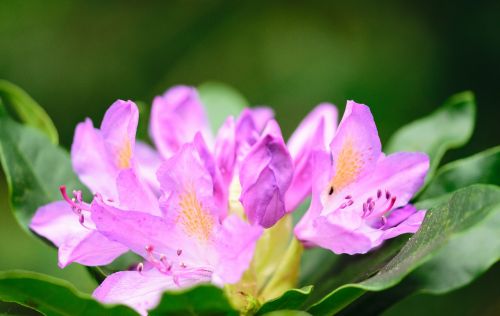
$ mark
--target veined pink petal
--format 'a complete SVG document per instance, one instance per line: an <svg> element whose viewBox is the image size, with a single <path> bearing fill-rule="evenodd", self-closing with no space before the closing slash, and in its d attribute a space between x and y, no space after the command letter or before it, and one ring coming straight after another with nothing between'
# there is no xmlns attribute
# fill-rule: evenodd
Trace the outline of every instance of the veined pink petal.
<svg viewBox="0 0 500 316"><path fill-rule="evenodd" d="M220 210L216 208L213 202L214 194L214 184L213 179L207 168L205 162L200 155L194 143L187 143L174 155L163 163L157 173L158 179L160 183L162 194L160 201L160 206L166 218L184 218L185 212L198 212L200 216L205 216L206 222L211 222L217 220L220 215Z"/></svg>
<svg viewBox="0 0 500 316"><path fill-rule="evenodd" d="M259 133L263 131L266 126L268 122L274 118L274 112L271 108L263 106L258 106L260 107L256 107L250 108L248 109L255 125L256 129Z"/></svg>
<svg viewBox="0 0 500 316"><path fill-rule="evenodd" d="M314 235L311 239L311 243L330 250L337 254L345 253L350 255L367 253L371 249L380 245L383 240L383 231L381 230L372 228L365 224L357 214L350 212L337 212L326 217L321 215L314 220L314 227L316 231Z"/></svg>
<svg viewBox="0 0 500 316"><path fill-rule="evenodd" d="M284 195L290 185L293 175L293 164L289 153L283 141L279 127L275 121L270 121L264 131L261 139L253 146L251 150L246 156L242 163L239 176L242 189L240 200L245 209L249 221L253 224L257 223L267 228L275 224L285 213Z"/></svg>
<svg viewBox="0 0 500 316"><path fill-rule="evenodd" d="M58 201L46 205L38 209L30 224L30 228L38 234L48 239L56 245L59 249L59 265L61 269L72 262L76 262L84 265L93 266L109 264L117 257L127 251L127 248L118 243L114 242L108 240L97 232L84 227L79 223L78 216L73 213L70 206L64 201Z"/></svg>
<svg viewBox="0 0 500 316"><path fill-rule="evenodd" d="M151 113L150 132L152 138L157 148L164 158L168 158L180 149L183 144L192 141L197 132L201 132L204 138L211 146L213 141L209 123L205 111L198 94L195 88L187 86L176 86L166 91L164 95L156 97L153 102Z"/></svg>
<svg viewBox="0 0 500 316"><path fill-rule="evenodd" d="M325 103L317 106L301 123L288 142L287 146L293 159L294 165L294 176L291 184L286 196L286 207L288 212L293 211L305 198L311 192L313 176L312 175L314 167L311 163L311 153L316 150L326 150L331 142L333 138L337 123L337 110L333 105Z"/></svg>
<svg viewBox="0 0 500 316"><path fill-rule="evenodd" d="M310 206L306 212L295 227L294 232L298 239L303 242L307 246L313 246L313 243L309 240L315 235L315 229L313 225L314 219L318 217L323 209L321 198L321 196L331 177L331 158L329 152L318 150L311 153L311 157L310 162L313 167L312 170L312 193Z"/></svg>
<svg viewBox="0 0 500 316"><path fill-rule="evenodd" d="M128 248L119 243L112 241L108 239L98 232L93 230L88 230L80 235L69 235L59 247L59 258L58 262L60 267L63 268L69 264L75 262L87 266L98 266L105 265L110 263L119 256L126 252Z"/></svg>
<svg viewBox="0 0 500 316"><path fill-rule="evenodd" d="M137 162L138 171L141 179L143 179L150 187L153 192L159 194L159 183L156 177L156 172L161 164L162 160L159 154L152 147L145 143L138 140L136 143L134 155Z"/></svg>
<svg viewBox="0 0 500 316"><path fill-rule="evenodd" d="M131 168L133 165L133 157L135 145L135 138L139 114L137 106L131 101L118 100L114 103L111 106L106 112L101 125L101 132L109 154L113 159L116 166L119 170Z"/></svg>
<svg viewBox="0 0 500 316"><path fill-rule="evenodd" d="M374 120L368 107L349 100L344 115L340 123L336 134L331 144L331 149L333 157L333 164L334 174L331 182L334 192L338 192L342 190L347 186L353 183L369 172L373 171L381 152L381 146Z"/></svg>
<svg viewBox="0 0 500 316"><path fill-rule="evenodd" d="M231 215L225 218L215 236L215 250L217 253L217 260L212 280L215 284L219 285L235 283L239 281L243 273L248 269L253 256L256 243L263 231L262 227L255 225L251 225L245 222L235 215Z"/></svg>
<svg viewBox="0 0 500 316"><path fill-rule="evenodd" d="M227 212L228 190L228 186L224 182L219 168L217 164L214 156L209 150L200 132L195 135L193 143L199 156L205 167L212 179L213 187L213 197L218 216L221 218L225 217Z"/></svg>
<svg viewBox="0 0 500 316"><path fill-rule="evenodd" d="M161 214L157 198L146 184L142 183L133 169L127 169L120 172L116 180L116 185L118 192L119 200L119 204L121 208L129 210L139 210L154 215L160 216Z"/></svg>
<svg viewBox="0 0 500 316"><path fill-rule="evenodd" d="M156 269L151 269L140 272L136 271L124 271L115 273L107 277L99 287L94 291L93 296L98 300L104 303L108 303L125 304L133 308L143 315L147 315L147 310L151 309L158 304L164 291L169 290L176 290L209 281L209 276L203 275L196 273L187 273L182 275L178 275L176 280L170 275L163 274Z"/></svg>
<svg viewBox="0 0 500 316"><path fill-rule="evenodd" d="M409 233L413 233L417 232L421 225L425 217L426 211L422 210L423 211L418 211L409 216L409 217L397 225L391 228L384 230L383 236L383 240L393 238L402 234Z"/></svg>
<svg viewBox="0 0 500 316"><path fill-rule="evenodd" d="M236 127L234 119L232 116L229 116L219 130L216 137L215 144L214 154L217 165L219 169L225 185L228 187L232 180L235 165L236 161L236 133L235 129Z"/></svg>
<svg viewBox="0 0 500 316"><path fill-rule="evenodd" d="M321 103L312 110L301 122L288 141L287 146L294 161L299 160L301 156L305 156L309 148L311 148L311 141L315 145L319 144L326 149L330 144L335 134L337 125L338 115L337 109L334 105L327 103ZM318 129L323 121L323 132L318 134Z"/></svg>
<svg viewBox="0 0 500 316"><path fill-rule="evenodd" d="M106 146L100 131L94 128L91 120L86 118L85 122L79 123L76 128L73 142L71 150L71 157L73 168L78 175L81 181L94 193L99 192L104 195L110 197L116 197L117 194L115 185L115 181L118 171L107 151Z"/></svg>

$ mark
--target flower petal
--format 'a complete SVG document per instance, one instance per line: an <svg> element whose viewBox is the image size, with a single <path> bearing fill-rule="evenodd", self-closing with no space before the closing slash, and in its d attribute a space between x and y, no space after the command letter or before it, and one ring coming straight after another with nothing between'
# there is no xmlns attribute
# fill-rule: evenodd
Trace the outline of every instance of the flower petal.
<svg viewBox="0 0 500 316"><path fill-rule="evenodd" d="M309 240L315 235L315 229L313 225L314 219L319 216L323 208L322 201L322 194L326 185L331 177L330 170L331 172L331 158L328 152L321 150L316 150L311 153L310 163L312 167L312 194L310 206L306 212L294 228L294 232L298 239L306 246L313 246L313 243Z"/></svg>
<svg viewBox="0 0 500 316"><path fill-rule="evenodd" d="M60 245L58 254L59 256L59 265L62 269L69 264L75 262L87 266L98 266L105 265L110 263L119 256L126 252L128 248L119 243L110 240L98 232L92 230L88 230L80 235L69 235L64 242Z"/></svg>
<svg viewBox="0 0 500 316"><path fill-rule="evenodd" d="M164 256L167 262L173 265L173 270L177 270L179 266L190 268L211 268L210 264L214 255L213 246L210 240L204 240L199 238L197 229L200 222L198 217L188 217L195 222L183 225L182 219L171 217L166 219L141 212L133 211L124 211L106 204L97 197L93 202L91 208L91 216L99 232L111 240L121 243L134 252L149 260L153 259L157 261Z"/></svg>
<svg viewBox="0 0 500 316"><path fill-rule="evenodd" d="M118 169L125 169L133 167L133 155L135 144L136 129L137 129L139 113L136 105L131 101L116 100L106 112L101 125L101 132L108 151Z"/></svg>
<svg viewBox="0 0 500 316"><path fill-rule="evenodd" d="M160 200L160 206L166 218L174 218L179 219L179 216L186 220L188 215L193 212L197 212L198 216L205 218L207 222L214 222L220 215L220 210L214 207L213 199L214 197L214 183L212 177L194 143L187 143L174 155L163 163L157 173L162 192L162 197ZM205 232L205 228L196 226Z"/></svg>
<svg viewBox="0 0 500 316"><path fill-rule="evenodd" d="M160 211L157 198L153 193L148 186L141 182L133 169L127 169L120 172L117 178L116 183L119 197L120 207L127 210L140 210L153 215L161 215L161 211Z"/></svg>
<svg viewBox="0 0 500 316"><path fill-rule="evenodd" d="M59 265L61 269L72 262L77 262L81 264L91 266L104 265L109 263L128 249L120 244L108 240L98 233L82 226L79 222L78 218L72 211L70 206L64 201L58 201L46 205L38 209L30 224L30 228L38 234L52 241L59 249Z"/></svg>
<svg viewBox="0 0 500 316"><path fill-rule="evenodd" d="M310 239L314 244L332 251L337 254L362 254L366 253L373 248L379 246L383 240L383 231L369 227L363 221L358 215L352 212L347 211L343 212L337 212L329 215L328 217L322 216L317 217L314 221L315 234Z"/></svg>
<svg viewBox="0 0 500 316"><path fill-rule="evenodd" d="M94 128L91 120L86 118L85 122L79 123L76 128L73 142L71 150L71 157L73 168L78 175L81 181L94 193L98 192L108 197L117 197L115 185L115 181L118 171L111 158L108 152L103 138L100 131Z"/></svg>
<svg viewBox="0 0 500 316"><path fill-rule="evenodd" d="M402 234L409 233L416 233L420 227L425 217L426 211L422 210L423 211L418 211L414 213L402 222L396 226L388 229L384 231L383 240L393 238Z"/></svg>
<svg viewBox="0 0 500 316"><path fill-rule="evenodd" d="M224 182L227 187L232 182L233 173L236 161L236 135L235 131L236 125L233 117L229 116L219 130L216 137L214 153L217 165L219 169Z"/></svg>
<svg viewBox="0 0 500 316"><path fill-rule="evenodd" d="M311 153L316 150L326 150L331 142L333 138L336 126L337 114L337 110L333 105L327 104L321 104L314 109L301 123L297 129L292 135L287 145L294 162L294 177L285 197L287 211L293 211L305 198L311 192L313 176L312 175L314 167L311 162L312 157Z"/></svg>
<svg viewBox="0 0 500 316"><path fill-rule="evenodd" d="M331 144L331 149L333 157L333 163L334 175L331 180L330 184L336 193L340 191L373 170L381 153L381 145L373 118L368 107L349 100L345 112L336 134Z"/></svg>
<svg viewBox="0 0 500 316"><path fill-rule="evenodd" d="M292 160L282 138L280 128L274 120L269 122L259 142L254 145L251 150L242 162L240 173L240 181L242 189L240 200L251 224L257 223L267 228L273 226L285 213L284 196L291 182L293 175L293 165Z"/></svg>
<svg viewBox="0 0 500 316"><path fill-rule="evenodd" d="M159 193L159 183L156 177L156 172L160 166L162 161L160 156L152 147L145 143L138 140L136 143L134 155L137 162L140 178L144 180L151 188L155 193Z"/></svg>
<svg viewBox="0 0 500 316"><path fill-rule="evenodd" d="M187 86L175 86L168 90L163 96L159 96L154 99L151 114L150 133L157 148L164 158L168 158L180 149L183 144L192 141L197 132L201 132L205 140L211 145L213 142L209 123L205 111L198 94L195 88Z"/></svg>
<svg viewBox="0 0 500 316"><path fill-rule="evenodd" d="M158 304L164 291L188 287L196 284L210 281L206 276L192 275L189 274L178 276L176 280L170 275L165 275L155 269L151 269L140 272L134 271L124 271L115 273L108 276L94 292L92 296L103 303L120 304L125 304L133 308L143 315L147 315L147 310L151 309Z"/></svg>
<svg viewBox="0 0 500 316"><path fill-rule="evenodd" d="M219 285L235 283L239 281L244 271L247 270L253 257L256 243L263 231L262 227L255 225L253 226L243 221L236 215L230 215L223 221L222 225L216 234L215 249L218 254L218 259L214 269L213 282Z"/></svg>
<svg viewBox="0 0 500 316"><path fill-rule="evenodd" d="M334 105L327 103L322 103L314 108L302 121L291 136L287 143L287 146L294 161L300 160L302 156L306 156L308 150L316 145L320 145L326 149L330 144L333 139L337 125L338 113L336 108ZM317 133L322 121L323 123L323 128L322 133Z"/></svg>

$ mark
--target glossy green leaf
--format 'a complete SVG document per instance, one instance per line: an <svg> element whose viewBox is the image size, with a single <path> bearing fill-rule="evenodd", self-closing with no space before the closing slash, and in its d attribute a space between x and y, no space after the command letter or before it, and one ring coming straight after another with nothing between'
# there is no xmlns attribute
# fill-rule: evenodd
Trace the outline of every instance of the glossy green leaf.
<svg viewBox="0 0 500 316"><path fill-rule="evenodd" d="M44 204L61 199L59 185L66 185L69 190L76 189L83 190L86 197L90 197L85 188L80 182L73 171L68 153L63 149L53 144L46 135L31 127L19 124L11 119L6 113L4 108L0 107L0 159L8 184L11 207L22 228L28 231L28 225L35 211Z"/></svg>
<svg viewBox="0 0 500 316"><path fill-rule="evenodd" d="M234 310L225 296L223 290L211 285L201 285L196 287L182 291L168 292L164 293L158 306L150 311L149 312L149 316L158 315L238 315L238 311Z"/></svg>
<svg viewBox="0 0 500 316"><path fill-rule="evenodd" d="M443 106L433 113L426 117L417 120L399 129L391 138L384 149L388 153L400 151L414 151L425 152L430 156L431 164L427 179L428 181L432 176L444 154L448 149L460 147L466 143L470 138L473 131L475 120L475 101L472 92L464 92L455 95L448 99Z"/></svg>
<svg viewBox="0 0 500 316"><path fill-rule="evenodd" d="M22 123L37 128L48 136L52 143L57 144L58 142L58 133L51 119L42 107L21 88L5 80L0 80L0 98L3 104L13 111Z"/></svg>
<svg viewBox="0 0 500 316"><path fill-rule="evenodd" d="M500 259L500 187L488 185L473 185L453 193L448 200L430 209L420 230L414 235L409 240L393 258L387 258L387 263L377 262L368 262L362 271L363 266L358 267L358 275L354 274L349 278L358 281L353 283L348 283L338 287L310 308L309 312L315 315L332 315L341 310L368 291L381 291L394 286L406 278L411 280L411 292L420 291L431 293L444 293L469 283Z"/></svg>
<svg viewBox="0 0 500 316"><path fill-rule="evenodd" d="M282 310L278 311L275 311L264 314L263 316L311 316L311 314L304 311L296 310Z"/></svg>
<svg viewBox="0 0 500 316"><path fill-rule="evenodd" d="M235 117L238 116L242 109L248 106L249 102L235 89L225 84L216 82L209 82L201 84L198 89L201 99L207 110L207 114L213 131L216 132L230 114Z"/></svg>
<svg viewBox="0 0 500 316"><path fill-rule="evenodd" d="M307 286L300 289L292 289L287 291L279 297L275 299L269 301L262 305L260 309L258 310L257 315L262 315L270 312L284 310L300 310L303 306L310 295L313 288L312 286Z"/></svg>
<svg viewBox="0 0 500 316"><path fill-rule="evenodd" d="M432 180L419 197L420 200L433 198L456 190L463 187L477 183L500 185L500 146L498 146L476 154L472 156L452 162L440 168Z"/></svg>
<svg viewBox="0 0 500 316"><path fill-rule="evenodd" d="M71 284L63 280L37 273L22 271L5 271L0 273L0 300L8 302L14 302L28 307L35 310L39 311L48 316L93 315L129 315L134 316L139 315L127 306L108 306L101 304L95 300L89 295L78 292Z"/></svg>

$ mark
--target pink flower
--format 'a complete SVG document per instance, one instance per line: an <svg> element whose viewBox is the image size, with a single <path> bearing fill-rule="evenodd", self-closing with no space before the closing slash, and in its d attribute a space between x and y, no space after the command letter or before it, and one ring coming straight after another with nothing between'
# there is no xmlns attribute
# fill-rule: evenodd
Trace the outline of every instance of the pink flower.
<svg viewBox="0 0 500 316"><path fill-rule="evenodd" d="M220 211L221 207L214 194L214 179L207 167L207 162L194 143L189 143L182 146L179 151L163 163L157 173L162 193L160 200L162 216L153 215L145 211L152 205L142 204L140 208L124 210L107 204L102 198L96 198L90 208L91 217L98 231L109 239L120 243L143 257L146 261L143 271L119 272L108 277L94 293L95 297L104 302L128 304L142 312L156 305L165 289L173 289L202 282L211 282L219 286L237 282L250 263L256 243L262 232L262 228L245 222L235 214L227 216ZM195 138L202 139L199 134Z"/></svg>
<svg viewBox="0 0 500 316"><path fill-rule="evenodd" d="M381 151L381 145L373 118L367 106L349 101L342 119L328 151L317 149L312 153L313 178L312 199L310 208L295 228L296 237L309 246L314 245L329 249L334 252L351 254L364 253L378 246L385 240L404 233L413 233L417 231L425 215L425 211L418 211L412 206L407 204L418 189L422 186L429 164L427 155L420 153L399 152L386 156Z"/></svg>
<svg viewBox="0 0 500 316"><path fill-rule="evenodd" d="M213 136L210 132L208 121L203 106L195 89L191 87L179 86L170 89L161 97L155 99L151 116L151 135L157 147L165 159L169 158L182 144L193 140L196 133L201 133L204 139L208 141L207 152L215 154L215 167L222 178L221 194L222 200L227 200L231 184L235 183L242 189L239 198L244 208L245 213L251 224L258 224L266 228L275 224L286 213L285 196L293 177L293 165L291 157L284 143L279 126L272 118L274 113L268 108L262 108L245 109L237 120L230 116L219 130L212 147Z"/></svg>
<svg viewBox="0 0 500 316"><path fill-rule="evenodd" d="M151 149L145 149L144 145L139 149L135 142L135 136L138 119L138 111L134 102L118 100L112 105L105 115L100 129L95 129L90 119L77 125L71 152L73 167L82 182L88 186L93 193L98 193L105 197L116 205L127 208L135 208L139 201L147 201L151 207L147 210L152 214L160 214L160 210L154 193L151 187L141 180L141 172L137 161L141 155ZM59 266L64 267L73 261L89 266L104 265L110 263L118 256L127 251L127 248L119 243L109 240L96 231L88 228L95 225L85 211L80 211L64 201L57 201L44 206L38 209L30 224L30 228L38 234L52 241L59 249ZM75 201L82 201L81 192L75 192ZM63 193L68 198L63 187Z"/></svg>

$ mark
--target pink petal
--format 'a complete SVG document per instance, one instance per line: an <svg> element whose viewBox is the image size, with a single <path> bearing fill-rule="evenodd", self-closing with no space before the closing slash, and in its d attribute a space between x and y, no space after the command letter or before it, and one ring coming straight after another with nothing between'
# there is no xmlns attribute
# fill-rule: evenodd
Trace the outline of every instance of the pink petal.
<svg viewBox="0 0 500 316"><path fill-rule="evenodd" d="M182 265L195 269L211 268L215 255L212 242L213 236L203 239L204 227L200 227L200 217L188 217L192 222L185 222L182 217L170 217L166 219L141 212L133 211L124 211L105 204L97 198L92 203L91 216L99 232L111 240L121 243L136 253L149 260L154 256L154 260L158 261L164 256L166 260L174 266L172 270L176 270ZM196 231L197 228L203 231Z"/></svg>
<svg viewBox="0 0 500 316"><path fill-rule="evenodd" d="M69 235L59 248L59 265L62 269L69 264L75 262L87 266L99 266L108 264L114 261L119 256L126 252L129 249L117 242L111 241L98 232L91 230L87 230L86 232L79 235Z"/></svg>
<svg viewBox="0 0 500 316"><path fill-rule="evenodd" d="M69 205L64 201L58 201L46 205L38 209L30 224L30 228L38 234L52 241L59 249L59 265L61 269L72 262L77 262L81 264L91 266L104 265L109 263L128 249L123 246L108 240L98 233L94 231L84 227L79 223L78 216L73 213Z"/></svg>
<svg viewBox="0 0 500 316"><path fill-rule="evenodd" d="M220 171L217 165L214 155L209 150L201 134L198 132L195 136L193 143L206 169L209 173L212 179L213 185L213 197L215 205L218 210L218 216L222 218L226 216L227 207L228 191L228 186L225 184Z"/></svg>
<svg viewBox="0 0 500 316"><path fill-rule="evenodd" d="M145 143L138 140L136 143L134 155L137 162L140 178L144 180L151 188L155 193L159 193L159 183L156 177L156 172L160 166L162 161L160 156L152 147Z"/></svg>
<svg viewBox="0 0 500 316"><path fill-rule="evenodd" d="M336 193L356 181L366 174L373 170L381 153L381 146L376 127L372 116L368 107L349 100L345 112L336 134L331 144L334 167L334 175L332 179L332 185Z"/></svg>
<svg viewBox="0 0 500 316"><path fill-rule="evenodd" d="M157 148L164 158L168 158L173 154L179 150L184 143L191 142L197 132L201 132L205 140L211 145L213 142L209 123L205 111L198 94L195 88L186 86L175 86L167 91L163 96L159 96L154 99L151 114L150 132L153 140Z"/></svg>
<svg viewBox="0 0 500 316"><path fill-rule="evenodd" d="M291 158L283 141L279 127L275 121L270 121L265 130L261 139L253 146L251 150L242 162L240 173L240 181L242 188L240 200L244 207L249 220L253 224L257 223L267 228L273 226L285 213L284 196L291 182L293 175L293 166Z"/></svg>
<svg viewBox="0 0 500 316"><path fill-rule="evenodd" d="M233 174L234 169L236 161L236 144L235 123L234 118L231 116L226 119L226 120L219 130L216 137L214 153L217 165L219 169L224 182L226 186L229 186L232 180Z"/></svg>
<svg viewBox="0 0 500 316"><path fill-rule="evenodd" d="M105 204L96 197L91 206L91 217L98 231L109 239L120 243L143 257L148 258L148 253L145 247L152 246L157 251L172 258L176 252L177 248L173 248L176 243L175 239L171 235L172 226L166 222L160 217L154 216L146 213L134 211L123 211L119 209Z"/></svg>
<svg viewBox="0 0 500 316"><path fill-rule="evenodd" d="M329 152L319 150L311 153L311 157L310 162L313 167L312 172L312 191L311 204L306 212L295 227L294 232L298 239L308 246L312 246L312 242L309 241L315 235L315 229L313 225L314 219L319 216L323 208L322 201L322 195L327 184L331 177L331 158Z"/></svg>
<svg viewBox="0 0 500 316"><path fill-rule="evenodd" d="M338 113L336 108L334 105L327 103L322 103L314 108L302 121L291 136L287 143L288 148L292 157L296 161L306 155L307 151L311 146L311 141L314 145L318 144L326 149L330 144L334 136L337 125ZM322 133L317 133L321 122L323 122L323 128Z"/></svg>
<svg viewBox="0 0 500 316"><path fill-rule="evenodd" d="M362 254L366 253L373 248L381 244L383 240L383 231L367 226L356 213L348 212L339 212L329 215L328 217L322 216L317 217L314 221L315 235L310 239L314 244L332 251L337 254Z"/></svg>
<svg viewBox="0 0 500 316"><path fill-rule="evenodd" d="M388 239L393 238L399 235L407 233L416 233L420 227L425 217L426 211L417 211L410 216L402 222L396 226L385 230L383 235L383 239Z"/></svg>
<svg viewBox="0 0 500 316"><path fill-rule="evenodd" d="M93 193L98 192L108 197L116 197L115 181L118 171L109 154L100 131L94 128L91 120L86 118L86 121L78 124L76 128L73 142L71 150L71 157L73 168L83 183L88 186Z"/></svg>
<svg viewBox="0 0 500 316"><path fill-rule="evenodd" d="M133 308L143 315L147 315L147 310L154 308L159 302L164 291L169 290L176 290L209 281L207 277L189 274L178 277L175 283L172 276L163 274L154 268L143 272L131 271L124 271L115 273L107 277L99 287L94 291L93 296L98 300L104 303L119 304L125 304Z"/></svg>
<svg viewBox="0 0 500 316"><path fill-rule="evenodd" d="M249 108L250 114L252 118L256 128L258 132L260 132L264 129L268 122L274 118L274 112L271 108L267 107L252 107L254 108Z"/></svg>
<svg viewBox="0 0 500 316"><path fill-rule="evenodd" d="M287 145L294 162L294 176L291 184L286 196L286 203L287 211L293 211L305 198L311 191L313 178L312 174L315 167L311 162L311 153L316 150L326 150L333 139L334 133L336 127L337 113L336 109L333 105L327 104L321 104L314 109L301 123L290 139Z"/></svg>
<svg viewBox="0 0 500 316"><path fill-rule="evenodd" d="M137 129L139 113L136 105L131 101L118 100L114 103L111 106L106 112L101 125L101 132L108 151L118 169L125 169L133 167L133 156L135 144L136 129Z"/></svg>
<svg viewBox="0 0 500 316"><path fill-rule="evenodd" d="M193 198L191 202L195 200L203 205L203 209L202 213L206 215L208 221L215 221L220 215L221 210L215 207L214 202L214 183L211 175L207 169L205 161L202 158L194 143L189 143L181 147L180 151L164 162L158 171L157 175L159 180L162 192L162 197L160 202L163 212L167 218L177 218L183 214L182 200Z"/></svg>
<svg viewBox="0 0 500 316"><path fill-rule="evenodd" d="M263 231L262 227L258 226L253 226L245 222L235 215L230 215L223 221L222 225L216 234L215 249L218 254L218 259L215 265L215 269L213 277L213 282L219 285L235 283L239 281L244 271L248 269L253 256L256 243Z"/></svg>
<svg viewBox="0 0 500 316"><path fill-rule="evenodd" d="M120 172L117 178L117 188L119 197L120 207L129 210L140 210L153 215L161 215L161 211L160 211L157 198L154 194L150 187L140 181L133 169L127 169Z"/></svg>

